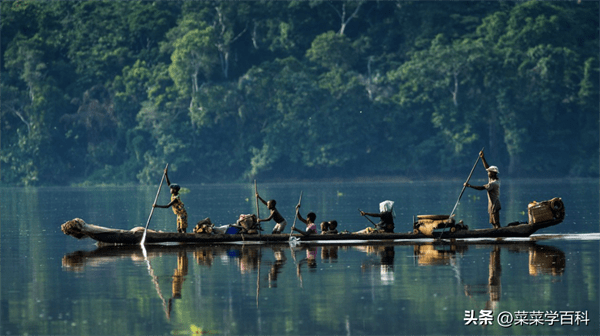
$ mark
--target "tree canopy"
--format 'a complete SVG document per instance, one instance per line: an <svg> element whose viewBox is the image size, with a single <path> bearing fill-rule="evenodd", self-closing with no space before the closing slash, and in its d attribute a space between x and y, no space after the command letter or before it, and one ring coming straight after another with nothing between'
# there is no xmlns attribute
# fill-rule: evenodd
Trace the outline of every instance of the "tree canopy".
<svg viewBox="0 0 600 336"><path fill-rule="evenodd" d="M15 0L0 3L1 41L1 180L3 185L55 185L81 183L155 183L167 161L182 181L200 183L216 181L240 181L254 178L275 179L352 178L374 176L400 176L412 178L463 176L480 149L485 146L489 162L500 167L503 176L597 177L599 173L599 65L598 58L599 4L595 1L458 2L388 1L43 1Z"/></svg>

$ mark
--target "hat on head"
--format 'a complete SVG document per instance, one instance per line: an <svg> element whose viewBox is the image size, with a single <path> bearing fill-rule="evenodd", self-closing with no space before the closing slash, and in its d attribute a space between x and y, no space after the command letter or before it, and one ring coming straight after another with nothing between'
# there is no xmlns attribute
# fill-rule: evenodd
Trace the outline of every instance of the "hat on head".
<svg viewBox="0 0 600 336"><path fill-rule="evenodd" d="M498 168L497 166L490 166L490 167L486 169L489 172L493 172L497 174L499 173Z"/></svg>

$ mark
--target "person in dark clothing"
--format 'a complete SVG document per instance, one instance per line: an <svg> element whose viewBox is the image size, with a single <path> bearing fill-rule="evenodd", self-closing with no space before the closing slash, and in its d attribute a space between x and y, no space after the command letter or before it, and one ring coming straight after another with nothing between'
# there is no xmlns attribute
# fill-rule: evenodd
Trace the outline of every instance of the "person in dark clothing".
<svg viewBox="0 0 600 336"><path fill-rule="evenodd" d="M395 215L393 209L394 202L387 200L380 203L380 213L367 213L361 210L360 212L362 216L367 216L376 217L380 218L380 222L376 224L376 227L374 231L379 232L393 233L395 225L394 224L394 219ZM365 233L369 233L371 232L363 232ZM365 230L369 231L368 229Z"/></svg>

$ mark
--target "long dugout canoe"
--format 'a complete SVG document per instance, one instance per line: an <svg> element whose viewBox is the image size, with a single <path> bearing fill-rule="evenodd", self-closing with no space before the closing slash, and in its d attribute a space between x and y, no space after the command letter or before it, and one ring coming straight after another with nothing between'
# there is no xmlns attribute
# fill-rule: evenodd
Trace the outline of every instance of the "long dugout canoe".
<svg viewBox="0 0 600 336"><path fill-rule="evenodd" d="M362 234L356 233L318 234L308 235L296 234L290 235L301 242L320 241L386 241L424 239L460 239L528 237L539 230L560 224L565 217L561 217L550 220L533 223L525 223L498 228L450 231L434 231L430 236L420 232L392 233L374 233ZM220 234L161 232L148 230L145 244L172 243L207 244L256 242L261 243L280 243L289 241L290 234ZM61 229L65 234L80 239L89 237L101 243L130 245L139 244L142 238L144 228L138 227L130 230L115 229L89 224L78 217L61 225Z"/></svg>

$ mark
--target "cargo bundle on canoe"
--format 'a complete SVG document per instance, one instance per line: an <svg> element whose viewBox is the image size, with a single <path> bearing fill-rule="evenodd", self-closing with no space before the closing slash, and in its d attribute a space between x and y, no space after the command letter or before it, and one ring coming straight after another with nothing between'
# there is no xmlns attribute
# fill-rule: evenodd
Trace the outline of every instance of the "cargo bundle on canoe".
<svg viewBox="0 0 600 336"><path fill-rule="evenodd" d="M218 233L216 229L210 233L190 233L162 232L151 230L147 231L145 243L179 243L206 244L248 242L261 242L265 243L286 242L292 237L303 242L326 241L369 241L378 240L387 241L431 238L456 239L528 237L537 231L561 223L564 219L566 213L561 198L555 198L549 201L530 203L529 208L529 223L512 223L500 228L491 228L470 230L462 221L455 223L454 218L444 215L428 215L418 216L418 221L413 224L413 231L404 233L380 233L376 232L365 234L352 233L303 235L299 234L278 234ZM101 243L114 244L139 244L145 228L139 227L129 230L113 229L86 223L83 219L76 218L61 225L62 232L79 239L89 237Z"/></svg>
<svg viewBox="0 0 600 336"><path fill-rule="evenodd" d="M561 198L554 198L550 200L539 202L533 201L528 206L528 224L534 224L550 222L560 219L562 221L565 215L564 205ZM437 228L447 230L451 233L462 230L468 230L468 226L461 221L457 224L454 218L447 215L419 215L416 222L413 225L413 233L421 233L427 236L432 236ZM523 223L512 223L508 226L512 226ZM481 230L474 230L478 232Z"/></svg>

